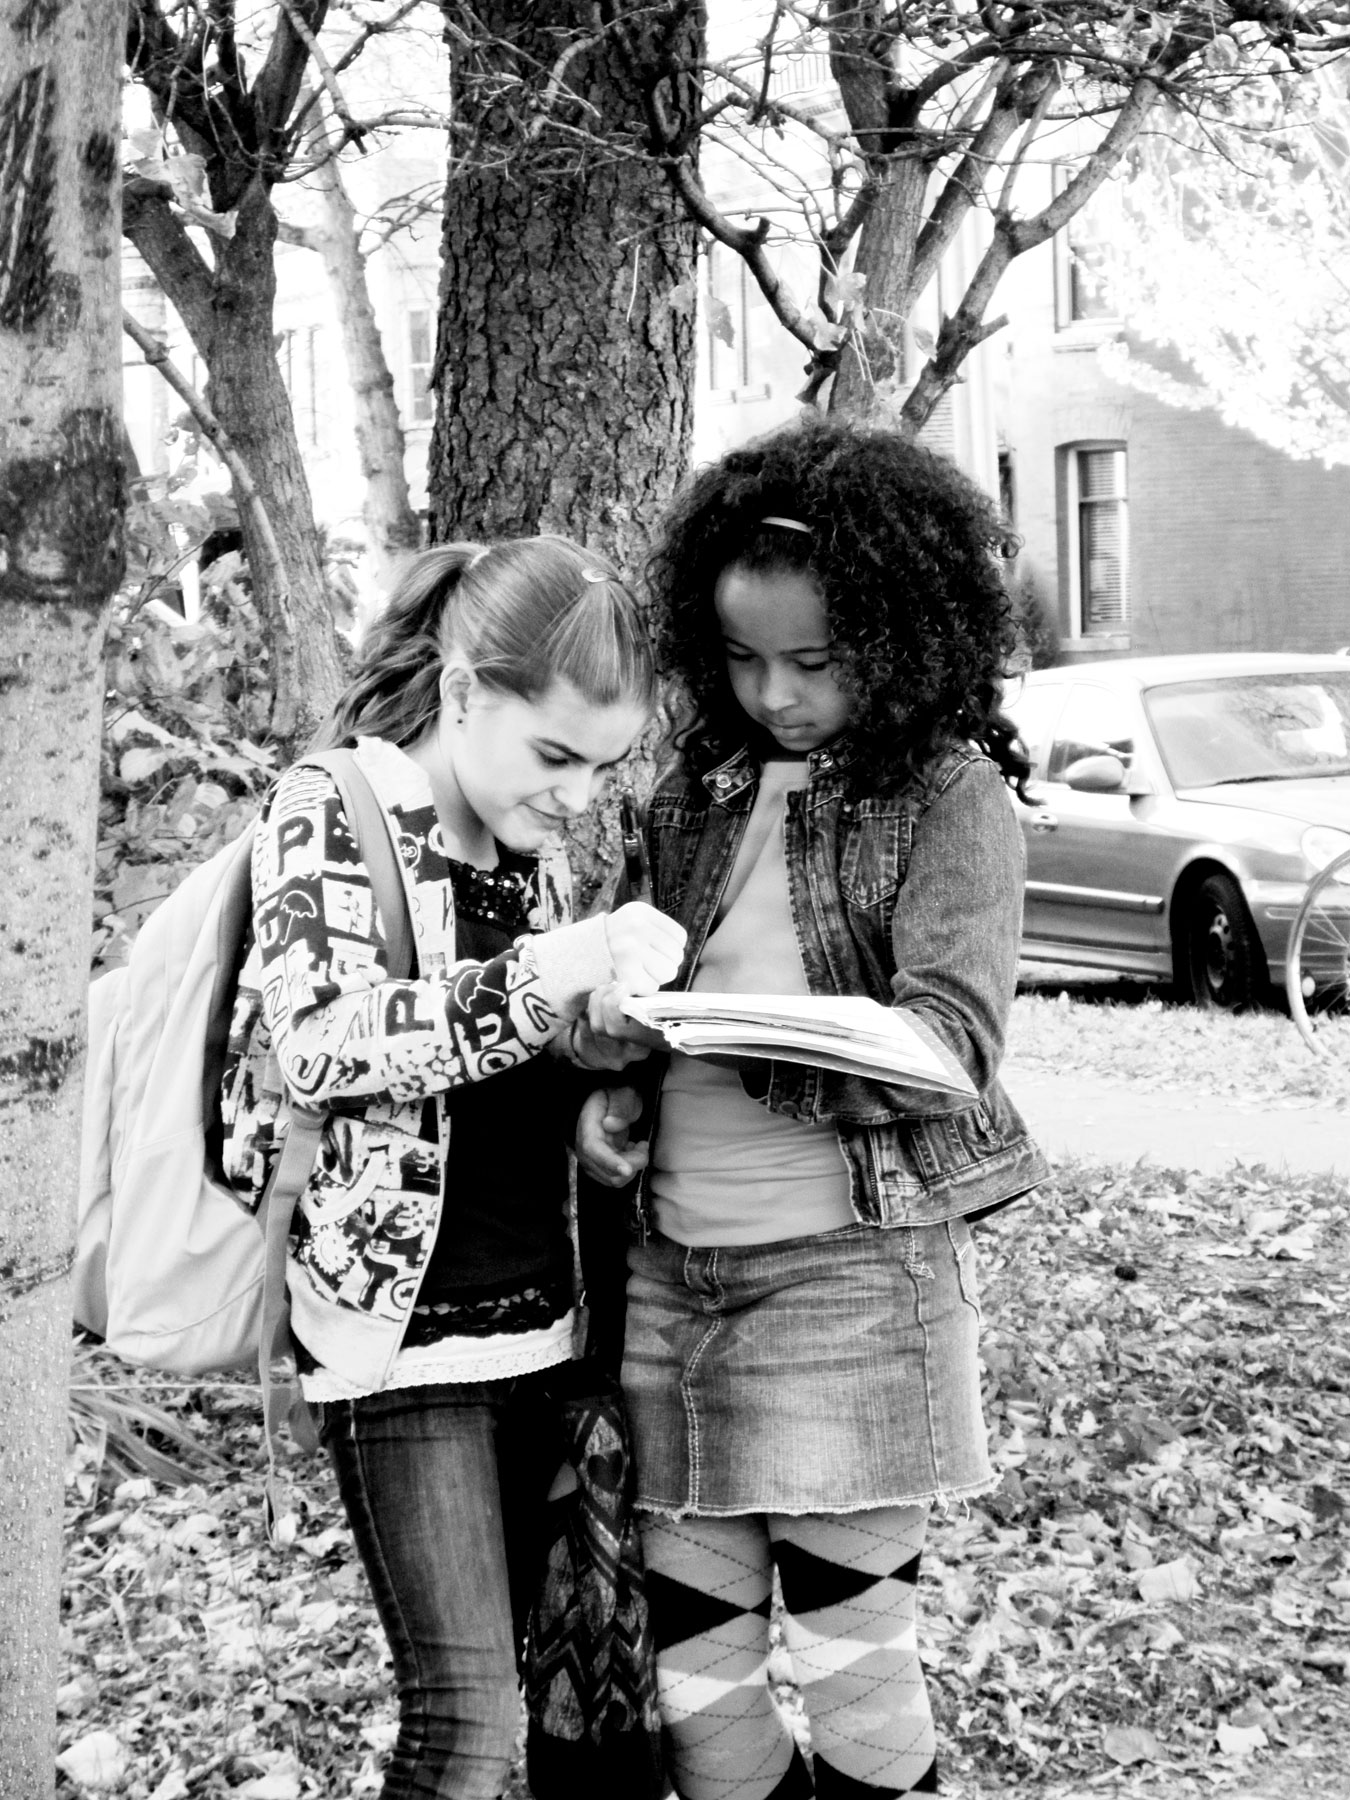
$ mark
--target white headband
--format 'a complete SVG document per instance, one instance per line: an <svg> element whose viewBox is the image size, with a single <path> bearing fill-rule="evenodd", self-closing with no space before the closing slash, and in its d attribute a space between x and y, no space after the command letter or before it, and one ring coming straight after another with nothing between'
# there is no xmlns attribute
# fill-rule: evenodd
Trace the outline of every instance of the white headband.
<svg viewBox="0 0 1350 1800"><path fill-rule="evenodd" d="M790 518L773 516L766 516L760 520L760 524L766 526L773 526L798 531L811 536L811 528L802 522Z"/></svg>

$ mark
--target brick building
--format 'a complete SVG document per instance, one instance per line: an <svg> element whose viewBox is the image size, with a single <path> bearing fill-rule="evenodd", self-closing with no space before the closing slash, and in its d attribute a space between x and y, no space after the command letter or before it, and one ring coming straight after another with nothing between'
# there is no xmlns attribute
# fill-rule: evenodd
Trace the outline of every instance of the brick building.
<svg viewBox="0 0 1350 1800"><path fill-rule="evenodd" d="M1058 241L1015 262L994 305L1009 313L1009 327L991 342L990 380L1004 486L1024 547L1018 564L1057 624L1065 657L1219 650L1326 651L1350 643L1350 470L1291 458L1207 411L1176 408L1110 378L1096 352L1125 329L1078 278L1072 246Z"/></svg>
<svg viewBox="0 0 1350 1800"><path fill-rule="evenodd" d="M990 308L1010 323L974 353L923 435L1000 498L1022 543L1017 578L1035 593L1064 659L1209 650L1331 650L1350 643L1350 470L1292 459L1209 412L1178 409L1111 378L1096 352L1126 330L1095 293L1070 240L1071 232L1013 262ZM794 415L803 354L754 293L736 258L719 249L709 263L707 288L726 306L736 332L730 346L706 331L695 414L695 453L701 461ZM931 330L960 293L981 249L978 219L962 235L910 324ZM727 213L752 217L758 196L742 162L708 155L703 166L711 191ZM1020 202L1028 211L1048 201L1058 170L1027 170ZM797 292L809 292L814 270L806 254L786 249L779 264ZM805 67L799 98L830 106L820 70ZM922 361L910 335L911 368Z"/></svg>

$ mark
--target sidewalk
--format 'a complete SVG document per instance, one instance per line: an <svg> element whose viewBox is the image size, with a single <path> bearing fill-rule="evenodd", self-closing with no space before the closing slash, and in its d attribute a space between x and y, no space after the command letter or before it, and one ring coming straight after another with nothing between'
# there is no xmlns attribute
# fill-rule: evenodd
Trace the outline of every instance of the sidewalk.
<svg viewBox="0 0 1350 1800"><path fill-rule="evenodd" d="M1001 1072L1003 1083L1039 1143L1050 1155L1132 1164L1144 1159L1162 1168L1221 1171L1236 1162L1302 1172L1332 1171L1350 1180L1350 1114L1315 1108L1294 1108L1264 1111L1227 1104L1217 1098L1135 1088L1078 1075L1058 1076L1008 1063Z"/></svg>

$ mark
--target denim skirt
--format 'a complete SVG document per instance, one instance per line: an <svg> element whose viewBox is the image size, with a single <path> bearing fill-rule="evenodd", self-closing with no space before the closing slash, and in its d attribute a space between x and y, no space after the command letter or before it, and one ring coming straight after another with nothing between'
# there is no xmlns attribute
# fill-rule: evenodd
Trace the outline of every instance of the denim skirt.
<svg viewBox="0 0 1350 1800"><path fill-rule="evenodd" d="M691 1248L656 1235L630 1249L623 1383L633 1433L640 1508L672 1517L824 1513L967 1498L995 1487L981 1409L978 1358L979 1303L975 1251L967 1222L957 1219L930 1226L881 1229L859 1224L820 1234L755 1246Z"/></svg>

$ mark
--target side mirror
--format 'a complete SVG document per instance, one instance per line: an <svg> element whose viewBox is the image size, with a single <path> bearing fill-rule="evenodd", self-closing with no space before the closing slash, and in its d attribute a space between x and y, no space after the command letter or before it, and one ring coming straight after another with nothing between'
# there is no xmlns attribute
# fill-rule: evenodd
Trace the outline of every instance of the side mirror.
<svg viewBox="0 0 1350 1800"><path fill-rule="evenodd" d="M1154 795L1157 790L1152 780L1136 765L1127 772L1124 789L1131 798L1140 798Z"/></svg>
<svg viewBox="0 0 1350 1800"><path fill-rule="evenodd" d="M1122 760L1108 752L1080 757L1065 770L1063 778L1067 786L1076 791L1095 793L1112 793L1124 791L1126 784L1126 770Z"/></svg>

